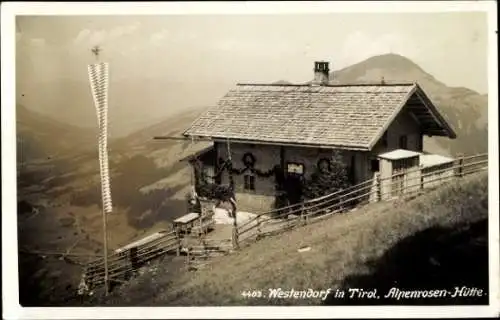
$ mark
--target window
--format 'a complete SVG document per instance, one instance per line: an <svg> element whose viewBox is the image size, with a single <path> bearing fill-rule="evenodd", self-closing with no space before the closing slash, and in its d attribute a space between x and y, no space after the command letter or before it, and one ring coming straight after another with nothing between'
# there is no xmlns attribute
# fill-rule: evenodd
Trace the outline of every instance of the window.
<svg viewBox="0 0 500 320"><path fill-rule="evenodd" d="M349 165L348 171L349 181L354 184L356 180L356 175L355 156L351 156L350 167Z"/></svg>
<svg viewBox="0 0 500 320"><path fill-rule="evenodd" d="M407 158L396 160L393 163L393 170L396 171L400 171L408 169L419 165L419 159L418 157L414 157L412 158Z"/></svg>
<svg viewBox="0 0 500 320"><path fill-rule="evenodd" d="M244 175L244 189L247 190L255 190L255 177L252 175Z"/></svg>
<svg viewBox="0 0 500 320"><path fill-rule="evenodd" d="M293 173L301 175L304 174L304 166L303 164L293 163L288 163L287 166L287 172L289 173Z"/></svg>
<svg viewBox="0 0 500 320"><path fill-rule="evenodd" d="M420 134L420 136L418 136L417 141L418 145L417 147L419 152L420 150L420 153L423 149L423 138Z"/></svg>
<svg viewBox="0 0 500 320"><path fill-rule="evenodd" d="M388 136L387 131L385 131L382 137L382 145L385 147L389 146L388 145Z"/></svg>
<svg viewBox="0 0 500 320"><path fill-rule="evenodd" d="M379 160L377 159L372 159L371 162L371 171L374 172L378 172L379 170Z"/></svg>
<svg viewBox="0 0 500 320"><path fill-rule="evenodd" d="M399 147L402 149L407 149L407 137L406 135L402 135L401 137L400 135L399 143Z"/></svg>

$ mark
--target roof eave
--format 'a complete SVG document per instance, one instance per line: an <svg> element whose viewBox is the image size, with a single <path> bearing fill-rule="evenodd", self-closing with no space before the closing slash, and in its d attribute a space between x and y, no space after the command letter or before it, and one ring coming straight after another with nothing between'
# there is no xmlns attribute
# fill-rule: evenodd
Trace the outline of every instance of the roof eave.
<svg viewBox="0 0 500 320"><path fill-rule="evenodd" d="M330 149L338 149L358 151L369 151L368 146L339 145L329 144L300 143L295 143L279 141L271 141L252 139L246 139L227 137L218 136L202 135L191 135L187 134L186 136L191 137L202 137L211 139L217 142L228 142L249 144L272 145L282 146L301 147L313 148Z"/></svg>
<svg viewBox="0 0 500 320"><path fill-rule="evenodd" d="M417 89L417 94L424 104L429 110L432 114L434 116L438 119L437 120L447 134L446 136L451 139L456 139L457 137L456 133L451 126L446 120L436 107L432 102L423 89L417 84L416 84L418 91Z"/></svg>

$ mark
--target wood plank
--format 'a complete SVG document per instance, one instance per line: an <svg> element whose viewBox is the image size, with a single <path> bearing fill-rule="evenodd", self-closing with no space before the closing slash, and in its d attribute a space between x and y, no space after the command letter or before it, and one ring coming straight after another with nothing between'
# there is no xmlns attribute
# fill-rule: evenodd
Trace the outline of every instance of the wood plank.
<svg viewBox="0 0 500 320"><path fill-rule="evenodd" d="M186 224L190 223L199 218L199 213L192 212L182 216L174 220L174 223L177 224Z"/></svg>

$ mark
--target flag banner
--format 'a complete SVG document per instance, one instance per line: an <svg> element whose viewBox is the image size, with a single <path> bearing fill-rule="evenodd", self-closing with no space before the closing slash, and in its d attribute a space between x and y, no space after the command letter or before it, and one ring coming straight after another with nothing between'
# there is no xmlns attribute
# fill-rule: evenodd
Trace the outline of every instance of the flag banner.
<svg viewBox="0 0 500 320"><path fill-rule="evenodd" d="M97 64L88 65L88 72L94 104L96 109L99 131L98 146L99 144L99 160L100 164L101 186L103 209L105 213L112 213L112 205L110 185L110 180L108 162L107 137L108 99L108 78L109 72L108 63L99 63Z"/></svg>

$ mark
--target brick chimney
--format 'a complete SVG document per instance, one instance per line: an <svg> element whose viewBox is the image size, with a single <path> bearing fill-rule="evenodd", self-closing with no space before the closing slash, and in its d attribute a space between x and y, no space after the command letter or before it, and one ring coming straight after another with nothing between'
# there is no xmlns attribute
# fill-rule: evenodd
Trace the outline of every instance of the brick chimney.
<svg viewBox="0 0 500 320"><path fill-rule="evenodd" d="M320 61L316 61L314 64L314 76L313 85L325 85L329 83L329 64L328 62Z"/></svg>

